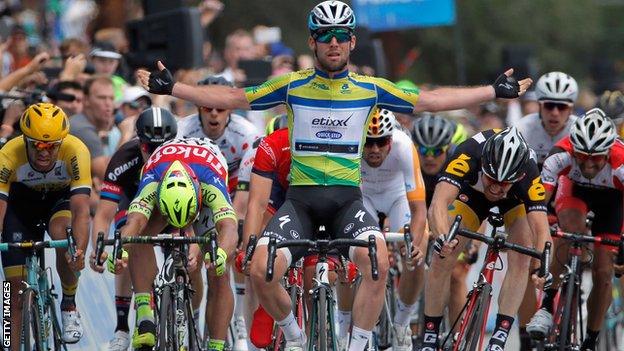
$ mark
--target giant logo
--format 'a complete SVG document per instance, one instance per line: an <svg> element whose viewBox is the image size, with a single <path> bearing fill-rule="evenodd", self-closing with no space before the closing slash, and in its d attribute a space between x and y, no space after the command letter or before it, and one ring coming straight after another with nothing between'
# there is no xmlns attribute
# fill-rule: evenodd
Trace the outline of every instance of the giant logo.
<svg viewBox="0 0 624 351"><path fill-rule="evenodd" d="M342 133L336 132L337 131L323 130L325 131L320 131L316 133L316 137L323 139L338 139L342 138Z"/></svg>

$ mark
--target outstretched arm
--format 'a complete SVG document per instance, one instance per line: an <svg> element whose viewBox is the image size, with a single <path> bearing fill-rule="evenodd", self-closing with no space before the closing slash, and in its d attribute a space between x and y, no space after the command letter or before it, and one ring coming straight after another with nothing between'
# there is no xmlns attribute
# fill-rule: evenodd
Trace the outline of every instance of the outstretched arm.
<svg viewBox="0 0 624 351"><path fill-rule="evenodd" d="M414 109L414 113L426 111L441 111L458 109L488 101L497 98L515 98L523 94L533 82L529 77L518 82L512 77L513 69L510 69L496 79L493 85L489 86L473 87L441 88L430 91L421 91L418 102Z"/></svg>
<svg viewBox="0 0 624 351"><path fill-rule="evenodd" d="M158 70L153 72L142 70L137 71L137 76L140 84L147 90L152 93L163 95L171 95L175 97L189 101L199 106L205 106L224 109L250 109L250 106L245 95L244 89L217 85L203 86L194 86L174 81L172 75L160 61L157 62Z"/></svg>

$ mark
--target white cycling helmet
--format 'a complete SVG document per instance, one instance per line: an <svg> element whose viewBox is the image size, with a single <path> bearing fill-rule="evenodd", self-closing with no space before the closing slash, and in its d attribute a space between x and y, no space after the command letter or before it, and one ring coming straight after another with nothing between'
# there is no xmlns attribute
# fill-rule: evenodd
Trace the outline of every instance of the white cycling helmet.
<svg viewBox="0 0 624 351"><path fill-rule="evenodd" d="M576 80L572 77L565 73L556 71L547 73L541 76L537 82L535 90L536 96L538 101L549 101L560 102L575 103L578 96L578 86Z"/></svg>
<svg viewBox="0 0 624 351"><path fill-rule="evenodd" d="M374 113L368 128L367 134L367 138L380 138L392 135L396 122L396 118L392 112L388 110L378 108Z"/></svg>
<svg viewBox="0 0 624 351"><path fill-rule="evenodd" d="M615 126L612 120L606 116L602 110L598 108L594 108L585 113L585 115L575 121L570 130L570 139L575 151L591 154L606 154L615 142L618 136L616 132Z"/></svg>
<svg viewBox="0 0 624 351"><path fill-rule="evenodd" d="M308 26L310 31L315 31L324 28L331 28L340 27L347 28L353 31L355 28L355 18L354 13L348 5L340 1L331 0L329 1L324 1L315 6L310 13L308 19Z"/></svg>

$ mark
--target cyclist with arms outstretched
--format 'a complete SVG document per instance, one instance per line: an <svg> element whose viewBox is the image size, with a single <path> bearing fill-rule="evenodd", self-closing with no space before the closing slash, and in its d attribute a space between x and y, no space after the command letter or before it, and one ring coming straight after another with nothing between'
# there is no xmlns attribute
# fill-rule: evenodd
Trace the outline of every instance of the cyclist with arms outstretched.
<svg viewBox="0 0 624 351"><path fill-rule="evenodd" d="M289 297L277 278L270 282L265 281L268 236L274 235L281 240L287 240L295 234L302 238L310 238L316 226L324 224L332 237L365 239L371 234L377 237L379 272L379 281L372 280L367 249L353 248L345 252L364 274L354 301L350 350L361 350L367 344L382 307L388 260L383 238L375 221L364 208L360 188L360 163L364 137L375 107L406 113L428 110L448 110L470 105L500 97L514 98L525 91L531 83L530 78L518 82L511 77L512 69L498 77L493 86L485 86L470 88L442 88L430 91L400 89L385 79L358 75L348 71L347 66L351 50L355 48L355 17L350 7L339 1L325 1L314 7L308 18L309 37L308 46L315 54L315 68L280 75L258 86L241 89L222 86L193 86L174 82L169 71L159 62L157 72L138 71L139 82L153 93L170 95L191 101L198 105L216 108L262 110L284 104L288 106L290 144L292 153L291 180L286 201L268 224L252 262L251 279L260 302L284 330L288 350L301 350L307 338L298 326L291 310ZM279 250L275 265L275 278L285 273L290 263L305 254L300 250Z"/></svg>

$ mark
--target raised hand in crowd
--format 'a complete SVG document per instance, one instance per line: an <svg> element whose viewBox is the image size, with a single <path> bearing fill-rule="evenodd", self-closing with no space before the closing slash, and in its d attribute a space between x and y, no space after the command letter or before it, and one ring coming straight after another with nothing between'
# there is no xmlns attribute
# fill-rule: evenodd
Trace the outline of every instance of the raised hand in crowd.
<svg viewBox="0 0 624 351"><path fill-rule="evenodd" d="M65 80L69 80L73 81L78 80L79 76L83 73L87 63L86 57L82 53L74 56L70 56L66 61L62 71L59 75L59 80L63 81Z"/></svg>

